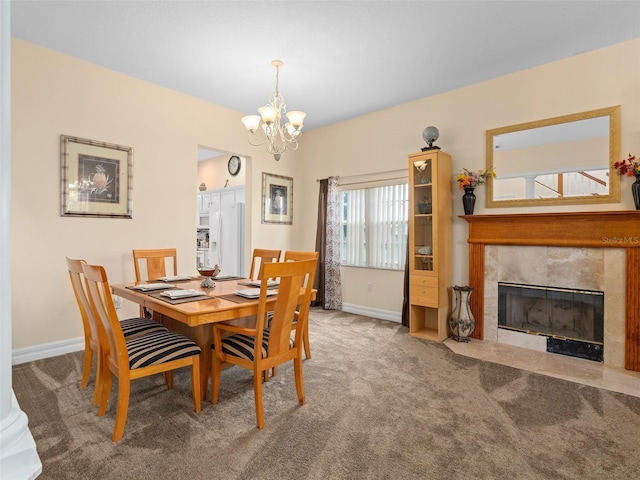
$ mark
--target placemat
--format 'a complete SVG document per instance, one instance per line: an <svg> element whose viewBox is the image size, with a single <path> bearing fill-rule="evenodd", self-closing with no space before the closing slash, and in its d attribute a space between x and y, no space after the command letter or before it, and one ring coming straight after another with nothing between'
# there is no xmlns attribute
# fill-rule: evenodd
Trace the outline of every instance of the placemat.
<svg viewBox="0 0 640 480"><path fill-rule="evenodd" d="M159 288L145 291L138 288L134 288L137 286L127 286L124 288L130 289L139 293L148 294L161 292L165 290L178 288L176 286L169 283L167 283L167 285L163 288Z"/></svg>
<svg viewBox="0 0 640 480"><path fill-rule="evenodd" d="M159 293L148 294L152 297L164 301L173 305L191 302L205 300L209 300L214 298L206 294L204 294L197 296L174 299L165 296L161 296L161 292Z"/></svg>
<svg viewBox="0 0 640 480"><path fill-rule="evenodd" d="M201 277L195 277L189 276L188 278L184 278L172 280L160 280L162 279L149 280L146 282L151 283L165 283L170 284L184 282L188 282Z"/></svg>
<svg viewBox="0 0 640 480"><path fill-rule="evenodd" d="M224 295L220 295L216 297L218 298L230 301L236 303L242 303L255 302L259 300L258 298L253 299L234 294L228 294Z"/></svg>
<svg viewBox="0 0 640 480"><path fill-rule="evenodd" d="M233 281L243 279L246 277L231 276L227 277L223 276L224 277L217 278L213 278L213 281L216 282ZM198 277L201 278L209 278L207 277Z"/></svg>

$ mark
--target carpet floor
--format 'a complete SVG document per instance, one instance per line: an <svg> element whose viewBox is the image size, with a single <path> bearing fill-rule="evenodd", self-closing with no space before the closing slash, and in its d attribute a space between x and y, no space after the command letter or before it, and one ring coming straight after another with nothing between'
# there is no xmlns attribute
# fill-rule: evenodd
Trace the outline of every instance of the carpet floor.
<svg viewBox="0 0 640 480"><path fill-rule="evenodd" d="M84 391L79 388L82 366L82 351L13 366L13 388L32 432L43 466L43 479L287 479L640 479L640 398L603 390L455 354L442 344L410 338L407 328L398 324L346 313L313 308L309 319L312 358L303 362L306 405L298 406L291 364L280 367L277 375L264 386L265 429L256 429L251 372L234 366L222 372L219 404L211 406L208 395L198 415L192 409L189 369L176 371L174 390L167 390L160 375L134 381L124 438L115 444L111 440L115 414L115 384L106 416L98 417L91 403L93 382Z"/></svg>

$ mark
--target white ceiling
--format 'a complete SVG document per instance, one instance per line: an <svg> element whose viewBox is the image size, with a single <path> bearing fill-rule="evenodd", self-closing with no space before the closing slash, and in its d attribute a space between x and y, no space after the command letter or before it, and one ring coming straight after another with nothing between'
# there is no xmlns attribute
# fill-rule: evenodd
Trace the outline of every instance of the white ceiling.
<svg viewBox="0 0 640 480"><path fill-rule="evenodd" d="M275 85L275 70L269 62L281 58L280 87L290 110L306 110L305 131L389 107L607 46L640 36L640 1L231 1L124 1L13 0L10 7L12 36L248 114L265 103ZM620 65L620 75L640 65ZM425 112L425 124L439 124Z"/></svg>

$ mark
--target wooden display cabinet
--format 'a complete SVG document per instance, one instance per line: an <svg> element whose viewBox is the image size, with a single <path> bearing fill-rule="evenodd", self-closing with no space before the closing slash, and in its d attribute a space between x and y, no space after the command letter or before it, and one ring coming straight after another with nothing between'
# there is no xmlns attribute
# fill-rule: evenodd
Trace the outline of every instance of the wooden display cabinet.
<svg viewBox="0 0 640 480"><path fill-rule="evenodd" d="M450 336L448 321L451 306L450 295L452 276L452 187L451 156L442 151L436 149L409 155L409 231L410 323L409 327L411 335L419 338L436 341L442 341Z"/></svg>

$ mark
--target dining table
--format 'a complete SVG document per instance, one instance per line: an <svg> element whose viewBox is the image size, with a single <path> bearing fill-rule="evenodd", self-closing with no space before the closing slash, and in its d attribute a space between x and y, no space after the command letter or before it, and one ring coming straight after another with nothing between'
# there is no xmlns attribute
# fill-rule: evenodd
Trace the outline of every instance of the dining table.
<svg viewBox="0 0 640 480"><path fill-rule="evenodd" d="M213 342L213 324L217 322L227 322L248 326L255 326L255 317L258 309L259 297L255 296L251 298L239 295L235 292L252 293L259 289L255 283L246 278L234 277L213 278L216 287L210 288L201 287L205 277L176 276L146 281L111 284L111 290L113 294L151 310L153 318L171 330L182 334L195 341L201 349L200 358L200 379L202 399L206 397L211 367L211 346ZM271 310L268 305L275 305L277 285L273 285L271 294L267 300L267 311ZM172 292L179 296L183 290L192 290L191 296L179 298L171 298ZM301 289L301 298L305 290ZM311 298L315 298L315 290Z"/></svg>

